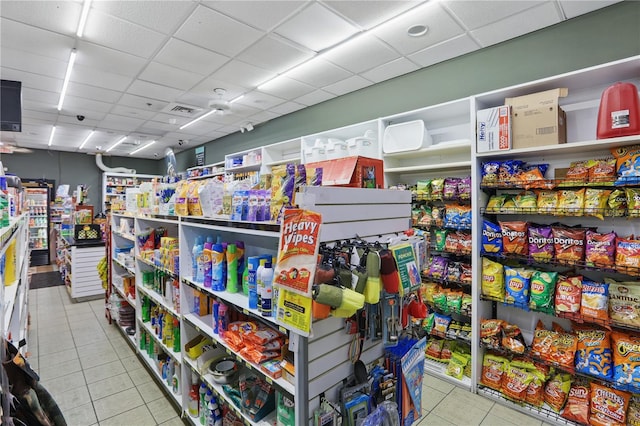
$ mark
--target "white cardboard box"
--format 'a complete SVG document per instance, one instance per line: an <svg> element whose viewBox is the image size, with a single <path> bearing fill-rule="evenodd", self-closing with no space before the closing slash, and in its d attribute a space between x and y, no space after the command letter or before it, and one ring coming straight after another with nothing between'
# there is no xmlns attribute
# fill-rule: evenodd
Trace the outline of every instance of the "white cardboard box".
<svg viewBox="0 0 640 426"><path fill-rule="evenodd" d="M512 143L511 116L509 105L491 108L477 111L477 152L502 151L511 149Z"/></svg>

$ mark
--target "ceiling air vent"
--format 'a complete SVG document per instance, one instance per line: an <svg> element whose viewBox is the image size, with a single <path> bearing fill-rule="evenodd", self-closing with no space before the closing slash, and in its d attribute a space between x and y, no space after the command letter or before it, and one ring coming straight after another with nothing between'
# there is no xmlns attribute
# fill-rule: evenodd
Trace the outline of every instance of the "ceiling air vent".
<svg viewBox="0 0 640 426"><path fill-rule="evenodd" d="M172 102L167 105L162 111L171 114L177 115L183 117L188 117L188 118L197 116L202 110L202 108L195 106L184 104Z"/></svg>

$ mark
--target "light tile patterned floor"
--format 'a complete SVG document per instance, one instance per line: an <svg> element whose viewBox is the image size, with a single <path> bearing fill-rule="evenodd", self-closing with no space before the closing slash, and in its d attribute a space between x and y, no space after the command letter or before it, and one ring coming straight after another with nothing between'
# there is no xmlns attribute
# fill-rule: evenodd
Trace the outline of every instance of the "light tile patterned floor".
<svg viewBox="0 0 640 426"><path fill-rule="evenodd" d="M29 302L31 321L29 336L30 363L40 375L42 384L49 390L61 408L69 426L114 425L183 425L178 412L113 324L109 325L104 317L104 302L100 300L80 303L73 303L64 287L52 287L30 291ZM466 391L434 377L424 376L422 401L423 417L415 424L419 426L472 425L495 426L509 425L532 426L545 426L540 421Z"/></svg>

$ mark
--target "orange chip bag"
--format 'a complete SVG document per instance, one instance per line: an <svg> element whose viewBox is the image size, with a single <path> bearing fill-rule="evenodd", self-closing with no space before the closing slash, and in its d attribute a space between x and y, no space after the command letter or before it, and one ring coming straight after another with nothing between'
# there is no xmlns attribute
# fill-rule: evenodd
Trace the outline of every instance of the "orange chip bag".
<svg viewBox="0 0 640 426"><path fill-rule="evenodd" d="M523 221L516 221L504 222L500 221L499 224L500 225L503 239L503 253L509 253L525 255L528 255L528 223Z"/></svg>
<svg viewBox="0 0 640 426"><path fill-rule="evenodd" d="M571 376L567 373L558 373L548 381L544 389L544 400L555 412L560 412L564 406L570 390L571 384Z"/></svg>
<svg viewBox="0 0 640 426"><path fill-rule="evenodd" d="M595 382L591 382L591 413L600 413L616 422L623 424L626 424L626 414L630 399L630 394L626 392L621 391L601 385Z"/></svg>
<svg viewBox="0 0 640 426"><path fill-rule="evenodd" d="M555 312L567 312L574 313L579 312L581 303L582 280L582 276L578 276L568 277L560 276L558 282L556 283L555 304Z"/></svg>
<svg viewBox="0 0 640 426"><path fill-rule="evenodd" d="M616 241L616 248L615 261L617 269L623 272L627 271L630 269L637 274L638 270L637 268L640 268L640 240L634 239L633 236L626 238L617 237Z"/></svg>
<svg viewBox="0 0 640 426"><path fill-rule="evenodd" d="M612 157L610 158L587 161L587 165L589 172L589 183L612 184L616 179L616 159Z"/></svg>
<svg viewBox="0 0 640 426"><path fill-rule="evenodd" d="M617 331L611 332L611 344L613 355L613 359L614 369L613 378L617 386L623 388L627 389L635 393L640 393L640 335L629 334Z"/></svg>
<svg viewBox="0 0 640 426"><path fill-rule="evenodd" d="M502 383L501 389L502 393L505 397L514 401L525 401L528 386L534 378L532 374L525 370L512 365L509 365L506 370Z"/></svg>
<svg viewBox="0 0 640 426"><path fill-rule="evenodd" d="M552 226L552 231L553 235L555 255L557 260L562 263L574 264L583 260L585 251L585 242L586 230L583 228L569 228L558 226Z"/></svg>
<svg viewBox="0 0 640 426"><path fill-rule="evenodd" d="M590 426L624 426L626 424L618 422L611 418L599 412L591 412L590 417Z"/></svg>
<svg viewBox="0 0 640 426"><path fill-rule="evenodd" d="M537 407L541 407L544 402L544 389L543 385L546 379L544 373L536 369L536 370L531 371L533 378L527 389L527 393L525 398L525 402Z"/></svg>
<svg viewBox="0 0 640 426"><path fill-rule="evenodd" d="M590 389L587 383L577 383L572 385L569 394L565 407L561 416L572 421L583 424L589 424Z"/></svg>
<svg viewBox="0 0 640 426"><path fill-rule="evenodd" d="M589 171L586 161L576 161L571 163L566 175L566 181L561 184L570 186L577 185L581 185L587 183L589 175Z"/></svg>
<svg viewBox="0 0 640 426"><path fill-rule="evenodd" d="M508 364L507 359L502 357L490 354L484 354L481 379L481 383L486 386L496 390L500 390L502 386L502 382L504 373Z"/></svg>
<svg viewBox="0 0 640 426"><path fill-rule="evenodd" d="M577 348L577 338L575 335L568 333L557 333L552 340L549 354L545 357L542 358L566 368L571 369L573 368L575 355Z"/></svg>
<svg viewBox="0 0 640 426"><path fill-rule="evenodd" d="M551 351L552 342L557 332L545 329L544 324L539 320L534 332L531 349L533 355L545 359Z"/></svg>

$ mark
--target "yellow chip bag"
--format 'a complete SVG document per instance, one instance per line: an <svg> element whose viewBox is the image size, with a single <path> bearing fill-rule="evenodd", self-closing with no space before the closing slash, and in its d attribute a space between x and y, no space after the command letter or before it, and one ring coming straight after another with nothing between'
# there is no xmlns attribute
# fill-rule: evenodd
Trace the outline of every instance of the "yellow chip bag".
<svg viewBox="0 0 640 426"><path fill-rule="evenodd" d="M538 213L543 214L551 214L555 213L558 206L558 191L544 190L546 191L537 191L537 205Z"/></svg>
<svg viewBox="0 0 640 426"><path fill-rule="evenodd" d="M504 279L504 266L487 258L482 258L482 280L481 284L482 290L482 294L491 298L503 301L505 292Z"/></svg>
<svg viewBox="0 0 640 426"><path fill-rule="evenodd" d="M578 190L560 190L558 194L558 214L568 216L582 216L583 212L585 197L585 188Z"/></svg>
<svg viewBox="0 0 640 426"><path fill-rule="evenodd" d="M608 200L612 190L603 190L599 189L587 188L585 192L584 209L584 215L596 217L603 221L603 215L607 206Z"/></svg>

